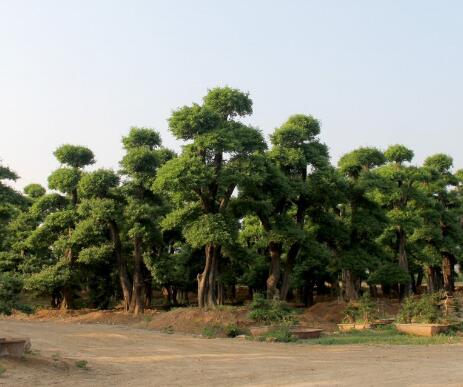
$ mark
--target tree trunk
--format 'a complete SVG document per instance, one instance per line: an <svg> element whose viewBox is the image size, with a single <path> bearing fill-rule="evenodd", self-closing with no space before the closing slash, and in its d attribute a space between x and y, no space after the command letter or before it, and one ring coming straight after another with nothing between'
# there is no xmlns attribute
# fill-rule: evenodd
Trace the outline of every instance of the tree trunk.
<svg viewBox="0 0 463 387"><path fill-rule="evenodd" d="M300 251L300 244L297 242L290 246L288 253L287 258L282 277L282 282L280 292L280 300L287 300L290 284L291 274L298 255Z"/></svg>
<svg viewBox="0 0 463 387"><path fill-rule="evenodd" d="M449 254L444 253L442 256L442 268L443 282L444 288L448 293L452 294L454 291L455 286L454 285L454 261L453 257Z"/></svg>
<svg viewBox="0 0 463 387"><path fill-rule="evenodd" d="M128 311L130 307L132 291L132 285L128 274L127 263L125 258L122 253L122 246L120 238L120 234L118 226L116 222L110 220L109 224L110 234L111 240L114 246L119 279L120 284L123 296L123 303L124 311Z"/></svg>
<svg viewBox="0 0 463 387"><path fill-rule="evenodd" d="M441 289L442 285L440 269L439 267L431 266L430 265L427 269L427 287L428 293L431 293L439 291Z"/></svg>
<svg viewBox="0 0 463 387"><path fill-rule="evenodd" d="M312 306L314 303L313 291L314 289L314 282L312 281L307 281L302 288L301 295L301 300L306 307Z"/></svg>
<svg viewBox="0 0 463 387"><path fill-rule="evenodd" d="M62 297L60 307L61 310L67 310L72 308L73 306L73 301L72 292L70 288L66 286L62 289Z"/></svg>
<svg viewBox="0 0 463 387"><path fill-rule="evenodd" d="M133 285L132 295L130 307L130 312L136 315L144 313L143 291L144 285L143 281L142 266L142 261L141 238L139 237L134 237L134 262Z"/></svg>
<svg viewBox="0 0 463 387"><path fill-rule="evenodd" d="M220 254L220 247L214 246L214 244L207 244L205 247L205 266L203 272L197 275L198 287L198 306L201 308L210 307L214 307L217 305L216 288L216 279L218 268L218 254Z"/></svg>
<svg viewBox="0 0 463 387"><path fill-rule="evenodd" d="M273 242L269 242L269 249L271 261L269 275L266 282L267 284L267 299L273 299L278 293L277 285L280 278L280 268L281 246L279 243Z"/></svg>
<svg viewBox="0 0 463 387"><path fill-rule="evenodd" d="M358 293L356 287L356 278L355 274L351 271L346 269L342 269L342 280L344 288L344 297L343 297L345 301L353 301L358 299Z"/></svg>
<svg viewBox="0 0 463 387"><path fill-rule="evenodd" d="M404 230L401 227L397 232L398 254L399 267L403 270L408 274L409 272L408 261L406 251L406 235ZM410 295L411 291L411 284L399 284L399 294L400 298L406 297L406 296Z"/></svg>

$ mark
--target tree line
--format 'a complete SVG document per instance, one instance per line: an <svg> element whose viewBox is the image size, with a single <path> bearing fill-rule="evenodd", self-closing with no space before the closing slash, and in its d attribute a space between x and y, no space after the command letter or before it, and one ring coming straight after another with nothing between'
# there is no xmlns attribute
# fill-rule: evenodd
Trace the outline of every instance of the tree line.
<svg viewBox="0 0 463 387"><path fill-rule="evenodd" d="M172 304L190 302L188 294L196 293L199 307L212 307L235 299L237 285L246 285L250 292L263 292L270 298L290 299L296 297L307 305L313 303L314 294L332 293L349 300L358 299L362 283L367 283L372 293L394 294L401 297L417 292L425 282L429 291L454 290L454 266L460 261L463 238L463 171L453 172L453 158L444 154L431 155L419 167L413 163L414 152L401 144L383 149L363 146L344 155L335 167L331 163L327 146L320 141L320 122L312 116L296 114L274 130L268 144L260 130L243 123L241 118L252 114L252 101L247 93L225 87L211 89L200 103L182 107L174 111L168 121L171 133L184 144L179 154L162 146L160 134L154 129L133 127L121 141L125 152L118 170L105 169L87 170L96 161L93 152L84 146L66 144L57 148L54 155L61 166L48 176L48 191L39 184L28 184L20 194L6 183L19 177L4 165L0 169L0 299L25 291L49 297L51 306L64 309L85 306L107 308L122 302L124 310L139 315L150 303L154 289L163 289Z"/></svg>

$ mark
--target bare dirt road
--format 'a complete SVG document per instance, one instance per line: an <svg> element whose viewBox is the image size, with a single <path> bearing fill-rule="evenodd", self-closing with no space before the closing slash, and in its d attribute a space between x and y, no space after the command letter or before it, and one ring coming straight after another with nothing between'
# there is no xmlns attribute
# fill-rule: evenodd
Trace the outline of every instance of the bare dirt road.
<svg viewBox="0 0 463 387"><path fill-rule="evenodd" d="M31 337L34 351L21 361L0 359L0 365L7 370L0 378L0 385L7 386L241 386L463 386L463 345L458 344L433 346L339 346L333 347L251 342L238 339L206 339L187 336L171 335L133 328L95 324L78 324L51 322L0 321L0 336L26 336ZM78 360L88 361L88 369L81 369L75 365Z"/></svg>

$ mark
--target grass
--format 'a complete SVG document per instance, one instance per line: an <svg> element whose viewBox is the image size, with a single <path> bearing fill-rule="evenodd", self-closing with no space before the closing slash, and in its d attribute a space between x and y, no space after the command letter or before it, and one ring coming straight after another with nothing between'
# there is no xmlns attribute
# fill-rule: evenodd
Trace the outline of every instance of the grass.
<svg viewBox="0 0 463 387"><path fill-rule="evenodd" d="M88 369L88 361L84 360L77 360L75 363L76 367L80 368L81 369Z"/></svg>
<svg viewBox="0 0 463 387"><path fill-rule="evenodd" d="M444 344L450 344L460 342L460 338L450 334L448 335L440 335L429 337L414 336L401 333L395 330L394 326L388 326L388 327L359 331L354 331L343 333L335 333L331 335L323 336L317 339L305 340L303 341L308 344L331 345L353 345L357 344L364 345L421 345Z"/></svg>
<svg viewBox="0 0 463 387"><path fill-rule="evenodd" d="M6 368L4 368L4 367L0 365L0 377L6 372Z"/></svg>

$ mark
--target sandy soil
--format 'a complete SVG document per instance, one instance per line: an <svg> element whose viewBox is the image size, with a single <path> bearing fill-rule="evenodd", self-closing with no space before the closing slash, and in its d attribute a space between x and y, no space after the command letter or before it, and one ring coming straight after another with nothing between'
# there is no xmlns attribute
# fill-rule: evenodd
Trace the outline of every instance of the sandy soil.
<svg viewBox="0 0 463 387"><path fill-rule="evenodd" d="M298 386L463 386L463 345L417 346L347 346L330 347L252 342L236 339L206 339L190 336L170 335L133 327L55 322L0 320L0 336L28 336L32 338L33 352L20 361L0 359L0 364L7 370L0 378L0 385L11 386L237 386L271 386L275 385ZM88 370L80 369L74 363L79 360L88 360Z"/></svg>

